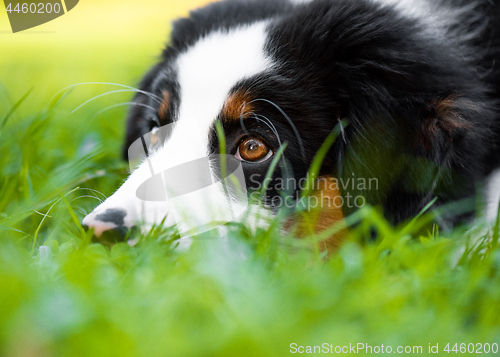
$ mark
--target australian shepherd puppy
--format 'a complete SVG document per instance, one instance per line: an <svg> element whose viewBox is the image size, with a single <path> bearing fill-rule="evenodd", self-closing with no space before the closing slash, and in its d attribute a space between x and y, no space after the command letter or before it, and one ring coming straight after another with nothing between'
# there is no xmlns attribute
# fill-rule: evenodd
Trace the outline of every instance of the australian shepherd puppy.
<svg viewBox="0 0 500 357"><path fill-rule="evenodd" d="M227 0L208 5L175 22L168 44L159 61L145 76L136 95L128 117L124 156L131 161L131 175L118 190L84 219L83 224L92 228L98 237L113 231L122 233L133 226L176 225L186 237L232 220L247 220L250 225L263 224L282 209L289 209L287 228L299 212L320 208L315 229L322 230L340 221L364 205L381 206L387 219L394 224L407 220L425 208L448 205L441 224L450 226L468 217L473 207L458 203L477 196L478 187L486 187L500 160L500 133L498 108L500 51L500 3L495 0ZM492 190L486 196L487 214L494 218L499 190ZM342 236L337 234L326 241L327 248L336 246Z"/></svg>

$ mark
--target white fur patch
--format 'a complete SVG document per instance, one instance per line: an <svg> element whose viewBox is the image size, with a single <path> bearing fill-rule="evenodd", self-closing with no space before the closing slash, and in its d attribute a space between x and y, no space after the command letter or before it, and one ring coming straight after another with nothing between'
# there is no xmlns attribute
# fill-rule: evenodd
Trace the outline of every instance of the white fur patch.
<svg viewBox="0 0 500 357"><path fill-rule="evenodd" d="M180 55L177 61L178 77L181 93L181 97L177 127L172 136L172 143L168 142L167 146L175 147L176 156L183 162L205 156L208 152L208 138L210 129L228 96L230 89L239 81L264 71L272 64L263 52L266 39L265 22L261 22L250 26L232 30L228 33L218 32L211 34L197 43L185 53ZM184 150L179 150L181 144ZM184 144L180 141L189 141Z"/></svg>
<svg viewBox="0 0 500 357"><path fill-rule="evenodd" d="M180 105L178 118L176 118L171 136L168 141L139 166L116 192L84 219L84 224L95 227L97 232L101 223L95 220L95 216L108 209L117 208L126 210L127 214L124 219L125 226L129 227L140 224L147 231L154 224L160 224L166 216L165 225L177 224L171 213L172 207L169 202L157 202L143 201L136 196L137 188L152 176L151 166L156 174L175 166L208 156L210 131L229 94L232 87L240 81L264 71L272 65L271 60L265 55L264 48L266 40L265 21L227 31L218 31L207 35L178 57L176 61L180 91ZM223 191L210 196L209 203L214 207L227 202ZM192 202L192 207L188 207L189 214L196 218L202 202Z"/></svg>

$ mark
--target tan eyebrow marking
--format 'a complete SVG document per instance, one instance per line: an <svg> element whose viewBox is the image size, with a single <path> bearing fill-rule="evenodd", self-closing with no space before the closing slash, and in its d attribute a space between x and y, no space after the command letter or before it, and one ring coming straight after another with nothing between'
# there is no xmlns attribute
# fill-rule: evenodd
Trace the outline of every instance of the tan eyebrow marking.
<svg viewBox="0 0 500 357"><path fill-rule="evenodd" d="M224 104L222 111L222 118L225 120L234 121L247 118L253 111L253 106L251 102L251 97L249 92L245 90L239 90L229 96Z"/></svg>
<svg viewBox="0 0 500 357"><path fill-rule="evenodd" d="M167 119L166 118L169 108L171 95L170 92L166 91L163 91L162 94L163 99L160 106L159 111L159 117L162 122L163 122Z"/></svg>

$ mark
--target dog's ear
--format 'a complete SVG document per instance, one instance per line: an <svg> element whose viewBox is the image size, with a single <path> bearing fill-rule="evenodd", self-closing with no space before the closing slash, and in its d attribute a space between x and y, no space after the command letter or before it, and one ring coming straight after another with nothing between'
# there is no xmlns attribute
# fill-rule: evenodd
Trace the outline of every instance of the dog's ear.
<svg viewBox="0 0 500 357"><path fill-rule="evenodd" d="M477 126L482 124L477 122L477 117L481 115L481 107L471 100L454 94L437 100L433 100L422 112L421 119L419 126L415 144L418 153L423 156L445 164L447 162L442 162L446 156L453 155L453 151L458 150L470 140L474 140L477 131L482 131Z"/></svg>

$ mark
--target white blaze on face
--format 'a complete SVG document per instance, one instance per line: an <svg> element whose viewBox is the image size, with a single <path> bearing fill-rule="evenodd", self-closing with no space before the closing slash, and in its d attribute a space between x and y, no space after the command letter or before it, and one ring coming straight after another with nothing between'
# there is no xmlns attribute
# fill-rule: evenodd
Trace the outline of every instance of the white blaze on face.
<svg viewBox="0 0 500 357"><path fill-rule="evenodd" d="M109 209L125 209L124 226L129 227L140 224L146 231L154 224L160 224L166 216L166 226L177 223L171 213L172 209L170 202L159 202L143 201L136 196L137 188L151 177L151 165L155 173L204 157L208 156L210 131L233 86L240 81L260 73L271 67L271 60L263 53L266 39L265 21L227 31L219 31L207 35L178 57L176 63L180 93L180 105L171 136L166 143L149 157L149 162L145 161L132 173L128 179L116 192L84 219L83 224L95 228L96 233L106 230L106 224L95 218ZM209 201L214 207L227 201L223 191L214 196L212 191ZM193 207L185 207L195 218L201 202L192 202Z"/></svg>

